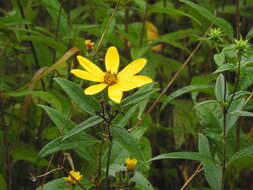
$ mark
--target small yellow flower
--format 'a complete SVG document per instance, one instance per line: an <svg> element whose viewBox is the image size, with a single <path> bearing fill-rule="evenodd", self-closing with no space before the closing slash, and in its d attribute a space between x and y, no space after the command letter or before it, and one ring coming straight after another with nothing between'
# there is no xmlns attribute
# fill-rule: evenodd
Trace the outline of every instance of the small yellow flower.
<svg viewBox="0 0 253 190"><path fill-rule="evenodd" d="M90 40L85 40L85 42L84 42L88 50L91 50L93 48L94 44L95 43Z"/></svg>
<svg viewBox="0 0 253 190"><path fill-rule="evenodd" d="M81 56L76 56L80 64L85 70L75 69L71 69L71 73L80 78L87 80L97 82L101 82L98 84L92 85L84 90L85 95L92 95L96 94L100 92L108 86L108 95L110 99L117 103L120 103L123 95L123 92L131 90L152 82L152 79L146 76L138 75L134 75L142 70L145 65L147 61L146 59L142 58L137 59L133 61L129 64L122 70L118 73L119 64L120 60L118 52L116 48L112 46L108 48L105 58L105 64L106 72L104 72L97 66L93 63L87 59Z"/></svg>
<svg viewBox="0 0 253 190"><path fill-rule="evenodd" d="M160 36L159 35L157 28L150 22L146 21L145 23L147 30L147 35L148 43L151 43ZM162 50L163 46L162 44L159 44L152 47L153 52L154 51L158 52Z"/></svg>
<svg viewBox="0 0 253 190"><path fill-rule="evenodd" d="M67 181L72 184L77 184L77 182L79 182L83 177L84 176L80 174L80 172L72 170L69 172L69 173L68 177L66 177L62 178L66 181Z"/></svg>
<svg viewBox="0 0 253 190"><path fill-rule="evenodd" d="M138 161L136 159L126 158L125 160L125 164L127 169L130 170L134 169Z"/></svg>

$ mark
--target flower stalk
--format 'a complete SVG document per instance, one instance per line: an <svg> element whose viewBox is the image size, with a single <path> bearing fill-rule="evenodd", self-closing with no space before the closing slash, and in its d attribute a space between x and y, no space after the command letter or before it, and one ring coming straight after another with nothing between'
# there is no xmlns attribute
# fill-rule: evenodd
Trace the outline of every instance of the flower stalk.
<svg viewBox="0 0 253 190"><path fill-rule="evenodd" d="M240 78L241 60L241 55L242 55L240 51L237 54L237 62L238 60L237 70L236 77L237 75L236 83L233 91L232 96L228 103L228 104L225 105L223 109L223 146L223 155L222 172L222 178L221 189L224 190L225 190L225 182L226 164L227 146L227 131L226 133L227 127L227 115L229 111L229 109L231 105L234 100L236 92L238 91ZM224 81L224 88L225 86L224 93L224 102L228 101L226 99L227 93L226 95L227 90L226 79Z"/></svg>

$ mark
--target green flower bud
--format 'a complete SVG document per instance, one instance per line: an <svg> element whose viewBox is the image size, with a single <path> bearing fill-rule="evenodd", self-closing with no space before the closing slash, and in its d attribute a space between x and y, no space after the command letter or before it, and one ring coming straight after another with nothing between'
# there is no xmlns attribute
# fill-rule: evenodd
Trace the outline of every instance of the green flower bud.
<svg viewBox="0 0 253 190"><path fill-rule="evenodd" d="M250 46L250 43L249 45L248 40L238 39L240 40L235 40L235 42L234 47L237 52L238 53L242 54L249 50Z"/></svg>
<svg viewBox="0 0 253 190"><path fill-rule="evenodd" d="M219 28L212 28L214 29L210 29L210 31L209 31L207 39L211 41L210 42L214 43L218 43L223 41L223 37L222 39L223 35L222 30Z"/></svg>

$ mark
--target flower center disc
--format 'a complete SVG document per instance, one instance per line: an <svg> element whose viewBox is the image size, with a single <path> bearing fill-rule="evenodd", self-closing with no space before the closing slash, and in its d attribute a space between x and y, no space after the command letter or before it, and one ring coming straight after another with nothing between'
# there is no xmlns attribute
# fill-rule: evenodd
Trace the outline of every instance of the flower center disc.
<svg viewBox="0 0 253 190"><path fill-rule="evenodd" d="M116 74L112 73L110 71L106 72L106 75L104 77L104 82L109 85L112 85L118 82L118 80Z"/></svg>

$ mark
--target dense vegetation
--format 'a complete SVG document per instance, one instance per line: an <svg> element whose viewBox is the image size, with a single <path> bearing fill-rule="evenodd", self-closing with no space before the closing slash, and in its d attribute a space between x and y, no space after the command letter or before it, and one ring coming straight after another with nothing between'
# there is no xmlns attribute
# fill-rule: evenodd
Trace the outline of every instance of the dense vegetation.
<svg viewBox="0 0 253 190"><path fill-rule="evenodd" d="M253 110L253 53L251 44L253 36L253 0L94 0L90 1L80 0L71 1L63 0L1 0L0 5L0 163L0 190L31 190L93 189L102 190L108 189L169 190L182 189L201 190L248 190L252 189L253 128L252 124Z"/></svg>

